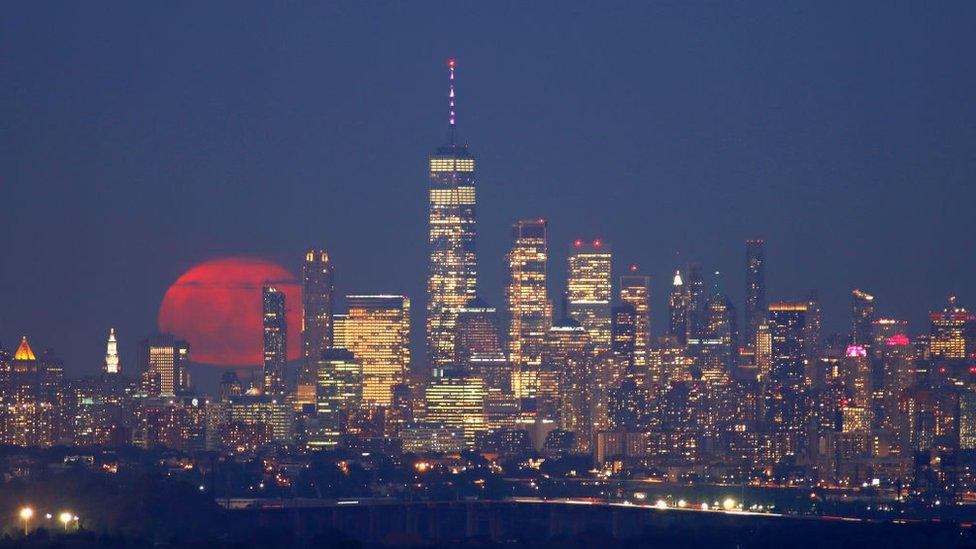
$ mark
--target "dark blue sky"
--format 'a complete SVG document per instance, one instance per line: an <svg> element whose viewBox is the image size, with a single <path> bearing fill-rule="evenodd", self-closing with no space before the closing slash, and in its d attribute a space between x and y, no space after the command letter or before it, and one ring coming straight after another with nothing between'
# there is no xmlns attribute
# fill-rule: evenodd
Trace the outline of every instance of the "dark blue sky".
<svg viewBox="0 0 976 549"><path fill-rule="evenodd" d="M426 156L446 139L446 57L458 58L459 132L479 160L479 241L483 294L499 306L510 222L521 216L549 219L553 298L562 290L568 241L580 235L612 242L620 268L634 260L653 276L655 333L664 326L669 279L679 254L725 272L725 285L741 310L745 238L766 238L769 298L798 297L817 287L824 303L828 330L846 329L850 288L859 286L877 294L882 313L910 319L914 333L925 330L925 311L941 306L949 292L976 305L973 173L976 166L976 83L973 3L611 3L375 3L328 6L287 3L7 3L0 9L0 341L11 348L22 333L65 357L69 373L94 372L101 365L107 328L119 327L123 365L132 368L136 341L154 329L159 302L168 285L193 264L222 254L258 255L296 270L304 248L324 245L335 257L339 292L407 292L414 300L414 340L421 341L426 232Z"/></svg>

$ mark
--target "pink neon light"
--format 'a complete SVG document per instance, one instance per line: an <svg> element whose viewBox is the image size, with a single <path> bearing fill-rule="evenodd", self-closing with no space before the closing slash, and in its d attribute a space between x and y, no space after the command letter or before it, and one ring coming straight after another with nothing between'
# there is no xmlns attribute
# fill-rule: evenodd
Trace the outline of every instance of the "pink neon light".
<svg viewBox="0 0 976 549"><path fill-rule="evenodd" d="M888 346L909 346L910 342L909 338L903 334L897 334L885 340Z"/></svg>
<svg viewBox="0 0 976 549"><path fill-rule="evenodd" d="M847 347L845 355L848 357L866 357L867 353L865 347L858 345L851 345Z"/></svg>

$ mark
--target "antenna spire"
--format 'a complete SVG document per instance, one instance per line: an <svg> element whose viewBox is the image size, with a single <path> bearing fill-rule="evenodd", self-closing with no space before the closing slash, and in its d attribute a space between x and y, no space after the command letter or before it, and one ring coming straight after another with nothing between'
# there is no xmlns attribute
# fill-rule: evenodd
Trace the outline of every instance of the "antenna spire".
<svg viewBox="0 0 976 549"><path fill-rule="evenodd" d="M449 58L447 62L450 74L449 79L449 118L450 144L453 148L455 144L456 109L455 108L455 91L454 87L456 60L453 58Z"/></svg>

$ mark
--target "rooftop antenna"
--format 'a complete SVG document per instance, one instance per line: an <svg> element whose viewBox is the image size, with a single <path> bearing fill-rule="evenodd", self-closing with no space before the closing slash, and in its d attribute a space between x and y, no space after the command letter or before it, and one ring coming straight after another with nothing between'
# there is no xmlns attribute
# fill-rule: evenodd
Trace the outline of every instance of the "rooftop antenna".
<svg viewBox="0 0 976 549"><path fill-rule="evenodd" d="M449 58L447 62L449 70L449 118L450 144L452 148L455 146L455 133L456 121L455 98L455 90L454 86L456 62L455 58Z"/></svg>

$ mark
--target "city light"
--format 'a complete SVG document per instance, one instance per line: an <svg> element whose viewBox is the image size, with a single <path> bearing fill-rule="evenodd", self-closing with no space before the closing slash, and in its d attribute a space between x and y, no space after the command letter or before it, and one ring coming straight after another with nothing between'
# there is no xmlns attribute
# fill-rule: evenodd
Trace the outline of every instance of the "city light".
<svg viewBox="0 0 976 549"><path fill-rule="evenodd" d="M74 515L69 512L63 512L59 514L59 520L63 523L65 532L68 530L68 526L74 519Z"/></svg>
<svg viewBox="0 0 976 549"><path fill-rule="evenodd" d="M341 111L333 141L303 143L312 133L263 132L280 143L255 161L231 162L201 139L226 109L192 108L154 135L149 152L107 147L89 163L87 147L49 155L54 167L36 161L49 143L71 148L78 141L49 119L73 121L93 97L58 103L51 113L20 109L14 178L29 192L16 194L1 222L30 208L45 217L14 223L7 291L21 309L38 295L37 311L10 317L41 333L15 336L11 349L0 349L1 490L10 486L9 534L40 537L132 536L183 543L232 524L220 543L235 544L253 528L286 528L278 543L307 544L314 529L290 519L322 514L334 528L375 541L458 535L515 542L504 528L545 529L559 541L608 522L614 536L680 519L682 528L756 522L819 542L836 521L865 523L868 534L916 525L976 545L976 522L964 522L976 499L976 315L964 299L976 302L964 215L976 194L950 157L967 148L958 131L954 145L887 155L919 162L954 192L949 200L928 201L918 177L884 197L918 201L913 214L871 203L838 216L824 200L800 200L774 177L783 170L762 169L770 159L824 172L792 182L834 199L883 178L859 169L836 181L843 140L812 139L795 154L777 155L783 141L765 123L744 157L752 166L722 165L739 129L722 124L676 138L675 154L649 154L647 124L619 123L634 109L687 108L654 105L655 74L625 59L594 76L587 68L607 61L546 48L542 54L570 60L548 67L531 48L517 74L505 62L477 68L471 98L544 100L579 90L572 81L624 92L566 103L613 109L610 117L562 109L472 105L472 121L523 125L481 134L493 140L477 147L483 123L465 125L467 84L450 52L411 52L425 69L376 62L374 79L355 62L310 67L330 77L329 92L371 93L354 101L303 93ZM431 90L423 109L436 109L435 132L414 113L397 112L404 87ZM113 119L146 119L121 97L90 140L112 144ZM851 101L827 101L837 112L818 112L812 133L851 125ZM36 90L92 91L57 81L32 89L27 82L54 70L12 80L17 98L50 98ZM44 178L107 163L104 170L69 179L71 191L47 198ZM676 177L672 157L708 160L705 181ZM248 133L276 116L233 111L231 130ZM77 501L79 488L91 497L159 506L137 512ZM808 81L824 82L823 65L790 59L787 68ZM879 239L910 244L895 260L871 251ZM185 139L196 156L168 171L172 147ZM330 169L273 166L306 161L308 148L322 152ZM795 109L810 95L804 86L785 87L783 104ZM108 164L119 155L140 161L137 177L102 177L133 170ZM200 513L182 532L174 508ZM362 115L382 100L387 124ZM216 80L212 89L240 94L240 87ZM742 94L736 87L708 85L705 91ZM91 189L99 200L75 201L75 193ZM266 64L267 56L243 55L244 63ZM124 71L81 71L82 76L128 74ZM886 223L865 233L871 219ZM255 257L223 254L237 248Z"/></svg>

